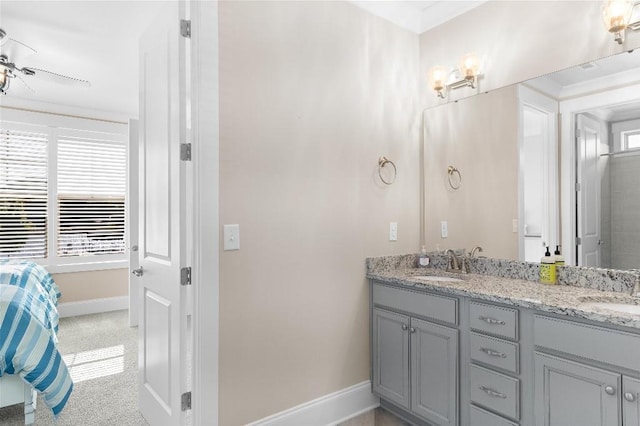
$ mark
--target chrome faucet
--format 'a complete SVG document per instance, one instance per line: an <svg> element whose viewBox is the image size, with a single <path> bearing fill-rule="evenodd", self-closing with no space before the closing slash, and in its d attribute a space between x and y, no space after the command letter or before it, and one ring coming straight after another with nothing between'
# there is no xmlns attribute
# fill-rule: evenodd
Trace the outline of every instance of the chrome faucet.
<svg viewBox="0 0 640 426"><path fill-rule="evenodd" d="M449 263L447 269L448 272L453 271L458 271L460 270L458 260L458 258L456 254L453 249L448 249L444 254L449 256Z"/></svg>
<svg viewBox="0 0 640 426"><path fill-rule="evenodd" d="M473 250L469 253L469 257L472 258L474 258L477 252L483 252L483 251L482 247L478 246L477 246L472 249Z"/></svg>

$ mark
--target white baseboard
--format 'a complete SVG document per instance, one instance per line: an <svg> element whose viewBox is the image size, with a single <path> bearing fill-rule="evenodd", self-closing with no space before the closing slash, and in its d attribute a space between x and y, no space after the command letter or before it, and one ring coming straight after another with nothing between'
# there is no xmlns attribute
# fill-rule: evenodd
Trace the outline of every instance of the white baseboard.
<svg viewBox="0 0 640 426"><path fill-rule="evenodd" d="M115 297L74 302L60 303L57 308L60 318L90 314L128 309L129 305L129 296L122 296L118 297Z"/></svg>
<svg viewBox="0 0 640 426"><path fill-rule="evenodd" d="M322 426L335 425L379 406L379 398L371 393L371 381L366 381L297 406L249 424L248 426Z"/></svg>

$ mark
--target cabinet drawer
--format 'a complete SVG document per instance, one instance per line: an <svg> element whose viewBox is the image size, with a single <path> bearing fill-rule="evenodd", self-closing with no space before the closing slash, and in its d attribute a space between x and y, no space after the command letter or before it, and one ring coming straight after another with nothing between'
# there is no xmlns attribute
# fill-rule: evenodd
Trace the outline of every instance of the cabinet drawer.
<svg viewBox="0 0 640 426"><path fill-rule="evenodd" d="M577 356L637 371L640 370L640 335L585 324L538 315L534 316L534 344L539 347L543 347L563 352Z"/></svg>
<svg viewBox="0 0 640 426"><path fill-rule="evenodd" d="M515 373L519 372L519 355L518 344L472 332L471 331L470 340L471 359Z"/></svg>
<svg viewBox="0 0 640 426"><path fill-rule="evenodd" d="M457 299L409 290L385 286L378 284L373 284L373 302L375 305L382 306L433 319L453 324L457 324Z"/></svg>
<svg viewBox="0 0 640 426"><path fill-rule="evenodd" d="M514 340L518 340L518 310L474 302L470 302L470 324L472 329L483 332L508 338Z"/></svg>
<svg viewBox="0 0 640 426"><path fill-rule="evenodd" d="M470 410L470 426L518 426L517 423L512 422L505 419L501 417L483 410L478 407L471 405Z"/></svg>
<svg viewBox="0 0 640 426"><path fill-rule="evenodd" d="M514 419L519 419L519 380L495 372L472 364L470 370L471 401Z"/></svg>

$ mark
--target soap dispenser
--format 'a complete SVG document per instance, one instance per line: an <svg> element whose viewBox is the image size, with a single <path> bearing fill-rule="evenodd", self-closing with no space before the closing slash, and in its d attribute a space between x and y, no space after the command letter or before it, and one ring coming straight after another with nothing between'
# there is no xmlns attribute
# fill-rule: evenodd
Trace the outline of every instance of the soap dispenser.
<svg viewBox="0 0 640 426"><path fill-rule="evenodd" d="M565 263L564 258L561 254L559 247L559 245L556 245L556 248L554 254L555 262L556 266L563 266Z"/></svg>
<svg viewBox="0 0 640 426"><path fill-rule="evenodd" d="M546 251L544 255L541 260L540 269L540 282L544 284L556 284L556 267L555 258L551 256L548 245Z"/></svg>
<svg viewBox="0 0 640 426"><path fill-rule="evenodd" d="M430 262L425 246L423 245L421 249L421 253L419 257L419 267L423 268L428 266Z"/></svg>
<svg viewBox="0 0 640 426"><path fill-rule="evenodd" d="M556 261L556 266L563 266L564 264L564 258L560 252L560 246L556 246L556 251L553 252L554 257Z"/></svg>

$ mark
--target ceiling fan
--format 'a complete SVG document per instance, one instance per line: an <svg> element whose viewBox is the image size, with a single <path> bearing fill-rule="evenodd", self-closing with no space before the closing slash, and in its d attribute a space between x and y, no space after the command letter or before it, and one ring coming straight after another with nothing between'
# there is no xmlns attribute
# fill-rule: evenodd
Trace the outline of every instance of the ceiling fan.
<svg viewBox="0 0 640 426"><path fill-rule="evenodd" d="M91 85L89 81L67 76L38 68L17 66L15 62L20 62L20 57L37 53L34 49L23 43L9 37L5 31L0 28L0 95L6 94L12 79L16 78L22 82L30 91L34 91L27 83L23 77L35 78L60 84L84 87L90 87Z"/></svg>

